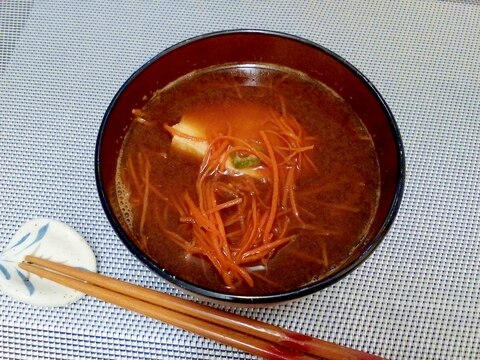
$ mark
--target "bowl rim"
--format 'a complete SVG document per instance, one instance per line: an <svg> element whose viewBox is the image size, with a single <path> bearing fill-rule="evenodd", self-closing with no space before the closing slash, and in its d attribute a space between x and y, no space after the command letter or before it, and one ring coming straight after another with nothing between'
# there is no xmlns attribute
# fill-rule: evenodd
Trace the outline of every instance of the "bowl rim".
<svg viewBox="0 0 480 360"><path fill-rule="evenodd" d="M233 29L211 32L195 36L179 42L163 50L146 62L139 68L124 82L111 101L103 117L98 133L95 149L95 179L98 193L102 207L110 224L120 239L132 254L151 270L171 284L187 292L208 300L213 300L233 305L265 305L285 302L309 295L325 288L339 281L358 267L370 256L382 241L391 227L399 210L405 186L405 174L406 170L404 149L401 134L392 112L380 93L365 75L345 59L332 51L314 42L298 36L276 31L257 29ZM311 47L326 54L353 72L367 87L372 95L376 98L384 111L397 147L396 151L398 163L398 171L396 179L396 188L393 200L387 215L380 229L370 243L357 258L339 271L320 280L290 291L264 295L238 295L220 292L208 289L178 278L161 267L148 257L133 243L117 221L114 213L109 204L102 181L100 156L103 136L111 113L124 91L136 78L143 71L159 59L178 48L203 39L229 35L241 35L243 34L256 34L272 36L289 39Z"/></svg>

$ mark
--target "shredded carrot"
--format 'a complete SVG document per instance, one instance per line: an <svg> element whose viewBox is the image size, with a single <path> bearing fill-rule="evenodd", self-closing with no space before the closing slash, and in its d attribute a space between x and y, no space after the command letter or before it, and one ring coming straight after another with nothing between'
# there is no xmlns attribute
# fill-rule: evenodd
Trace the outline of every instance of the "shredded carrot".
<svg viewBox="0 0 480 360"><path fill-rule="evenodd" d="M290 218L287 216L285 216L285 219L278 233L277 238L281 238L285 237L288 228L290 223Z"/></svg>
<svg viewBox="0 0 480 360"><path fill-rule="evenodd" d="M310 145L312 146L307 146L299 148L294 149L294 150L284 161L288 163L289 161L300 153L304 152L308 150L312 150L314 149L314 145Z"/></svg>
<svg viewBox="0 0 480 360"><path fill-rule="evenodd" d="M164 128L173 136L176 136L190 140L203 143L207 142L207 140L203 138L195 137L184 133L172 127L167 124L164 124Z"/></svg>
<svg viewBox="0 0 480 360"><path fill-rule="evenodd" d="M227 218L224 222L224 226L226 227L234 225L240 222L241 218L239 214L237 213L229 218Z"/></svg>
<svg viewBox="0 0 480 360"><path fill-rule="evenodd" d="M155 186L151 184L149 184L149 188L151 192L157 196L162 200L165 201L169 201L169 198L165 195Z"/></svg>
<svg viewBox="0 0 480 360"><path fill-rule="evenodd" d="M135 185L136 189L140 189L140 181L137 176L132 160L132 156L127 159L127 165L129 174L132 180L134 185Z"/></svg>
<svg viewBox="0 0 480 360"><path fill-rule="evenodd" d="M130 197L130 202L138 204L140 217L139 222L141 235L149 224L147 214L160 208L164 210L164 216L157 220L158 226L166 238L190 255L200 256L212 265L228 288L234 288L242 284L254 286L253 277L264 278L254 271L250 272L247 266L254 265L268 266L268 261L274 253L295 239L294 230L308 228L302 217L315 218L314 214L304 208L320 189L298 195L296 186L299 175L306 169L319 171L309 155L316 149L314 138L308 136L295 118L288 114L284 98L279 95L280 113L272 112L261 124L266 129L259 132L260 138L248 139L232 135L232 126L228 123L222 134L207 129L205 139L186 134L164 123L165 130L174 136L209 144L193 188L181 194L171 193L150 181L151 171L150 157L161 156L142 148L136 157L127 157L122 174L122 180L130 192L143 194L137 198ZM259 159L265 176L261 181L246 175L228 176L224 170L233 153L252 155ZM171 221L176 216L178 223L173 227Z"/></svg>
<svg viewBox="0 0 480 360"><path fill-rule="evenodd" d="M319 259L319 258L298 250L293 249L289 249L289 254L290 254L299 258L305 261L317 264L318 265L324 267L328 266L326 265L324 257L323 259ZM323 250L322 248L322 252L323 254Z"/></svg>
<svg viewBox="0 0 480 360"><path fill-rule="evenodd" d="M304 157L305 159L309 164L312 170L318 174L319 173L319 169L318 168L308 155L305 155Z"/></svg>
<svg viewBox="0 0 480 360"><path fill-rule="evenodd" d="M149 181L150 165L148 161L148 159L145 159L146 163L145 170L145 178L144 191L143 204L141 216L140 221L140 234L143 234L144 226L147 213L147 211L149 200Z"/></svg>
<svg viewBox="0 0 480 360"><path fill-rule="evenodd" d="M286 208L289 195L290 192L294 190L293 188L294 182L294 175L295 169L292 167L290 167L287 172L287 175L285 180L285 184L283 188L283 194L281 203L283 208Z"/></svg>
<svg viewBox="0 0 480 360"><path fill-rule="evenodd" d="M193 252L193 248L191 246L188 241L181 237L180 235L173 231L171 231L165 228L162 228L163 232L169 237L169 239L180 247L185 251Z"/></svg>
<svg viewBox="0 0 480 360"><path fill-rule="evenodd" d="M170 200L170 204L175 208L179 216L185 218L188 211L186 206L177 199L177 197L173 196L168 200Z"/></svg>
<svg viewBox="0 0 480 360"><path fill-rule="evenodd" d="M260 134L264 142L270 157L272 164L272 170L273 174L272 183L273 191L270 212L264 231L263 242L266 243L270 234L273 224L277 210L278 201L279 183L279 172L273 149L270 142L267 137L265 133L261 130Z"/></svg>
<svg viewBox="0 0 480 360"><path fill-rule="evenodd" d="M313 219L316 218L316 215L310 211L303 207L297 204L297 208L299 213L302 213Z"/></svg>
<svg viewBox="0 0 480 360"><path fill-rule="evenodd" d="M296 219L302 224L304 224L304 223L300 216L295 197L295 192L292 190L289 191L290 202L292 210L292 212Z"/></svg>
<svg viewBox="0 0 480 360"><path fill-rule="evenodd" d="M188 193L189 192L186 192L184 198L185 201L189 209L190 213L190 215L194 218L196 223L210 232L218 232L214 224L200 212L200 210L197 206L193 201Z"/></svg>
<svg viewBox="0 0 480 360"><path fill-rule="evenodd" d="M240 88L239 84L235 83L234 86L233 86L239 99L243 99L243 98Z"/></svg>
<svg viewBox="0 0 480 360"><path fill-rule="evenodd" d="M243 240L244 243L242 247L237 251L235 256L235 260L238 260L245 252L246 251L251 248L252 244L256 238L260 233L258 226L257 227L258 221L258 216L255 197L254 197L252 201L252 226L249 234L245 233Z"/></svg>
<svg viewBox="0 0 480 360"><path fill-rule="evenodd" d="M232 239L239 238L243 236L243 231L242 233L241 229L237 229L239 230L232 231L230 232L226 235L228 239Z"/></svg>
<svg viewBox="0 0 480 360"><path fill-rule="evenodd" d="M222 210L236 205L242 202L244 200L241 198L238 198L234 199L218 205L213 208L211 208L206 212L207 214L215 212L218 212Z"/></svg>
<svg viewBox="0 0 480 360"><path fill-rule="evenodd" d="M180 216L179 218L179 222L182 223L191 223L191 224L195 223L195 219L194 221L193 217L187 216Z"/></svg>
<svg viewBox="0 0 480 360"><path fill-rule="evenodd" d="M279 283L273 281L265 276L260 274L258 271L251 271L250 274L269 284L269 285L279 289L283 288L278 284Z"/></svg>
<svg viewBox="0 0 480 360"><path fill-rule="evenodd" d="M296 234L292 236L276 240L267 244L262 245L254 249L244 253L239 263L243 264L258 260L265 257L269 253L276 248L286 243L291 241L296 238Z"/></svg>

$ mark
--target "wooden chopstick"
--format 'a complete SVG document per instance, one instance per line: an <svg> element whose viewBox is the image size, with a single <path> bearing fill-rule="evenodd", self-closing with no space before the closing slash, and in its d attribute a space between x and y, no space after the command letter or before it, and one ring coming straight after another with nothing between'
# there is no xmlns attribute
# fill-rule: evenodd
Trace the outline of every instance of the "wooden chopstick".
<svg viewBox="0 0 480 360"><path fill-rule="evenodd" d="M348 348L251 319L159 292L82 269L71 267L33 256L27 256L20 267L25 270L111 303L145 315L183 329L267 359L310 359L314 358L331 359L359 359L366 360L381 359L380 357Z"/></svg>

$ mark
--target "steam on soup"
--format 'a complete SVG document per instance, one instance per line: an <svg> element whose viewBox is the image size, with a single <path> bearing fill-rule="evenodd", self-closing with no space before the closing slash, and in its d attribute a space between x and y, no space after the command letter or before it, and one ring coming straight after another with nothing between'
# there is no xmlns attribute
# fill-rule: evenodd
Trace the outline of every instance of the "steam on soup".
<svg viewBox="0 0 480 360"><path fill-rule="evenodd" d="M189 74L155 92L143 108L132 110L135 119L125 138L117 168L117 191L124 217L134 242L160 266L172 274L206 288L238 294L268 294L294 289L323 277L342 263L363 239L369 228L377 207L380 179L378 163L372 140L364 125L339 96L326 86L302 74L289 69L263 64L249 64L213 67Z"/></svg>

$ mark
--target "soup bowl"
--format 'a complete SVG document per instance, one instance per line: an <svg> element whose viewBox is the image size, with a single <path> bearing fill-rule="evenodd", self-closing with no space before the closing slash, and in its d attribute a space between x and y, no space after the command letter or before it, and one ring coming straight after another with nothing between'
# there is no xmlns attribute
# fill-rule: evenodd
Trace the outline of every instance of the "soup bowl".
<svg viewBox="0 0 480 360"><path fill-rule="evenodd" d="M106 112L101 125L96 146L95 163L96 180L101 203L109 221L122 242L139 260L161 277L177 287L200 298L235 305L265 305L283 302L302 297L322 289L341 279L356 268L372 254L389 230L399 209L404 186L405 166L403 147L398 127L391 112L383 98L368 79L344 59L318 44L288 34L254 30L237 30L206 34L184 41L161 52L136 71L123 85L113 99ZM133 240L131 231L123 217L118 197L117 165L124 138L135 119L131 109L141 109L155 92L187 74L214 66L226 64L251 64L255 63L269 64L294 70L324 84L335 92L359 118L371 136L378 161L380 176L378 205L364 236L347 257L324 276L293 289L263 294L238 295L227 291L221 291L198 285L171 272L149 254Z"/></svg>

